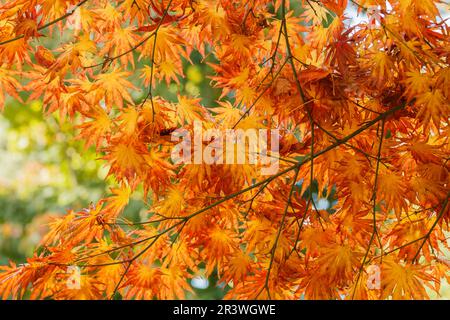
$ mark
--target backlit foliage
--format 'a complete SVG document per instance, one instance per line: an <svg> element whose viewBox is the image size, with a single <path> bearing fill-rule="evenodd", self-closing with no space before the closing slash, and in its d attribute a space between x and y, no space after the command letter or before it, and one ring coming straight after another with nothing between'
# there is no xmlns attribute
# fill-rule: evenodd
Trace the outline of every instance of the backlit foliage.
<svg viewBox="0 0 450 320"><path fill-rule="evenodd" d="M448 266L449 183L450 47L449 28L440 15L437 0L294 0L132 0L116 1L94 0L0 0L0 108L4 108L5 94L17 99L42 99L45 113L58 113L63 119L78 121L79 138L95 148L117 183L109 196L79 212L72 211L52 221L39 249L24 263L0 267L0 296L20 298L29 290L31 298L78 299L105 299L115 297L127 299L182 299L190 289L189 280L202 269L209 275L215 272L227 290L226 298L249 299L345 299L428 298L426 287L439 292L441 280L449 277ZM276 128L280 130L280 170L272 176L261 176L256 165L174 165L170 159L170 134L176 127L191 130L194 120L202 121L204 128ZM154 94L156 85L179 84L194 51L199 53L214 68L211 84L222 93L216 106L203 105L201 97L179 94L176 103ZM121 215L134 191L142 188L149 209L143 221L125 221ZM75 290L67 287L67 266L81 267L81 289ZM381 270L381 287L370 288L367 269L374 264ZM347 8L353 6L364 19L358 24L349 23ZM55 46L46 45L46 37L60 38ZM132 92L144 91L144 98L137 101ZM134 79L142 79L145 86L137 88ZM144 61L144 68L136 68L137 61Z"/></svg>

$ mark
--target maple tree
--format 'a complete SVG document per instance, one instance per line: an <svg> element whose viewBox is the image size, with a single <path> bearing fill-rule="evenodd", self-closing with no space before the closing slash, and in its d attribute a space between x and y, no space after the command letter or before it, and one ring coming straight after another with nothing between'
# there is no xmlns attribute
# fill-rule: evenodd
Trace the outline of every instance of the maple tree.
<svg viewBox="0 0 450 320"><path fill-rule="evenodd" d="M438 292L443 278L449 279L449 259L445 257L450 218L449 189L450 42L448 25L440 15L436 0L308 0L304 1L268 0L114 0L0 0L0 108L4 108L5 94L17 99L43 99L45 111L78 123L79 138L95 148L116 181L110 195L80 211L72 211L52 221L39 249L24 263L0 267L0 293L3 298L22 298L28 289L32 299L104 299L118 297L125 299L182 299L190 289L189 280L203 267L207 275L217 272L220 282L229 288L225 298L242 299L427 299L427 288ZM192 130L194 121L201 121L204 128L276 128L280 130L280 171L267 177L259 174L258 165L204 164L176 165L169 155L175 143L167 137L176 127ZM179 94L175 103L155 94L155 86L181 82L194 51L205 59L213 55L211 85L222 92L216 106L204 106L200 97ZM142 188L145 202L148 207L147 218L141 221L127 221L121 216L133 193ZM67 266L81 267L81 286L77 291L67 287ZM375 264L381 269L380 287L370 289L368 268ZM353 5L366 20L355 24L348 23L347 8ZM62 36L55 47L40 39ZM143 89L144 97L138 100L131 93ZM141 78L146 88L138 88L133 78ZM326 209L317 203L328 198ZM138 69L136 61L144 62L144 68Z"/></svg>

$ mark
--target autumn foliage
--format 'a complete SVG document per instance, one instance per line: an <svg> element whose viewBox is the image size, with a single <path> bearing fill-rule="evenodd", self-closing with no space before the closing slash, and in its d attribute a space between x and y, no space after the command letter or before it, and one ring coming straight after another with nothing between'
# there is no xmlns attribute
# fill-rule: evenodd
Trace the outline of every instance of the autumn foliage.
<svg viewBox="0 0 450 320"><path fill-rule="evenodd" d="M116 181L110 195L79 212L71 211L52 221L39 249L24 263L0 267L0 297L18 299L28 291L31 299L154 299L183 298L190 289L189 281L202 267L208 275L215 273L227 289L226 299L427 299L429 289L438 292L444 277L450 281L448 251L449 222L450 50L449 25L441 17L435 0L274 0L122 0L9 0L0 2L0 108L4 107L6 94L15 99L42 100L47 113L58 113L63 121L73 121L86 146L94 147ZM171 160L171 132L178 128L192 129L193 121L201 121L204 128L275 128L280 130L280 169L272 176L259 175L258 164L176 165ZM178 94L176 103L155 94L155 86L181 82L193 52L198 52L214 69L210 84L222 93L215 106L202 105L201 97ZM148 210L143 221L124 221L122 214L135 190L142 190ZM67 288L67 266L81 267L81 289ZM380 286L371 288L368 267L375 265L381 270ZM358 24L350 24L346 9L353 6L364 19ZM56 47L45 44L48 37L59 39ZM132 93L140 89L144 96L137 100ZM325 198L331 205L325 208L317 203ZM137 87L135 79L141 79L144 87ZM144 62L144 68L136 68L137 61Z"/></svg>

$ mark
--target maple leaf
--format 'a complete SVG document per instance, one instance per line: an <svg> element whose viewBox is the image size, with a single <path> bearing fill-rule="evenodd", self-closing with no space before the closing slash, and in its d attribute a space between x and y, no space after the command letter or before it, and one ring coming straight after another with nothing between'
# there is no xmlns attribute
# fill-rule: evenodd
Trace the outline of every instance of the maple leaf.
<svg viewBox="0 0 450 320"><path fill-rule="evenodd" d="M186 57L186 53L182 45L184 41L182 39L179 34L178 34L171 29L170 26L162 26L158 29L158 33L156 37L156 41L148 41L144 43L139 59L141 59L144 57L148 57L153 59L157 64L165 60L174 61L179 61L181 57ZM155 45L155 55L156 56L152 57L153 45Z"/></svg>
<svg viewBox="0 0 450 320"><path fill-rule="evenodd" d="M51 20L53 20L62 16L66 13L68 6L68 2L64 0L43 0L41 4L42 5L42 9L45 14L45 18Z"/></svg>
<svg viewBox="0 0 450 320"><path fill-rule="evenodd" d="M371 63L372 71L376 85L380 86L384 83L388 82L391 78L394 70L394 66L391 57L385 52L380 51L374 54L371 58Z"/></svg>
<svg viewBox="0 0 450 320"><path fill-rule="evenodd" d="M39 279L47 278L55 268L45 263L44 259L40 258L35 255L33 258L27 258L27 262L18 266L14 263L10 263L10 266L4 266L0 267L0 287L3 299L5 299L9 296L11 296L15 299L21 299L25 293L25 289ZM39 293L39 290L35 291Z"/></svg>
<svg viewBox="0 0 450 320"><path fill-rule="evenodd" d="M130 285L130 289L125 292L124 297L125 299L133 297L137 299L152 299L156 297L161 287L161 282L162 272L159 268L146 265L147 264L142 264L131 267L127 277L127 282L124 283L124 286Z"/></svg>
<svg viewBox="0 0 450 320"><path fill-rule="evenodd" d="M105 257L100 263L109 264L99 269L96 275L98 279L106 279L101 284L104 288L104 292L107 297L111 297L116 291L116 285L120 280L121 277L124 272L124 268L123 264L114 264L115 260L109 257ZM103 248L102 252L107 250L111 250L111 248Z"/></svg>
<svg viewBox="0 0 450 320"><path fill-rule="evenodd" d="M440 149L443 145L434 145L430 144L425 141L417 139L413 139L415 140L410 141L407 148L411 153L412 157L417 161L425 163L433 162L434 163L440 163Z"/></svg>
<svg viewBox="0 0 450 320"><path fill-rule="evenodd" d="M90 274L81 274L79 279L80 285L80 289L76 290L66 290L66 292L62 291L58 292L55 296L56 299L61 299L61 298L73 300L88 300L103 299L102 289L104 285Z"/></svg>
<svg viewBox="0 0 450 320"><path fill-rule="evenodd" d="M132 52L134 52L130 49L134 48L139 39L139 38L133 31L133 27L129 27L125 28L116 28L114 33L110 33L108 34L105 42L106 44L99 53L100 55L105 56L105 55L114 57L116 56L120 56L119 60L123 66L126 66L129 62L134 69L134 60Z"/></svg>
<svg viewBox="0 0 450 320"><path fill-rule="evenodd" d="M201 99L197 98L191 98L184 96L178 95L178 104L176 108L177 116L181 124L187 123L191 123L195 120L201 121L206 113L200 104Z"/></svg>
<svg viewBox="0 0 450 320"><path fill-rule="evenodd" d="M183 190L179 187L171 187L161 202L155 206L155 210L159 211L164 216L174 217L178 217L182 215L181 213L186 206L186 202L184 198L184 194Z"/></svg>
<svg viewBox="0 0 450 320"><path fill-rule="evenodd" d="M86 122L84 122L76 127L80 130L79 139L83 138L86 139L86 148L92 144L96 144L95 145L98 150L101 145L102 140L105 139L108 133L111 129L113 123L112 121L104 109L100 107L94 107L88 111L84 113L84 114L93 120Z"/></svg>
<svg viewBox="0 0 450 320"><path fill-rule="evenodd" d="M105 231L102 221L103 212L102 211L104 200L103 198L96 204L91 204L89 208L76 212L70 211L68 215L61 219L56 219L50 223L50 231L47 237L44 238L44 244L49 243L56 243L64 239L67 246L73 246L82 242L90 242L94 239L100 239Z"/></svg>
<svg viewBox="0 0 450 320"><path fill-rule="evenodd" d="M248 275L252 268L251 263L251 259L248 255L241 251L237 249L236 253L231 256L229 263L225 266L224 271L222 278L225 283L229 283L231 280L234 283L238 283L242 280Z"/></svg>
<svg viewBox="0 0 450 320"><path fill-rule="evenodd" d="M328 8L332 11L338 16L341 16L347 5L347 0L325 0L321 2L323 3L323 5Z"/></svg>
<svg viewBox="0 0 450 320"><path fill-rule="evenodd" d="M323 27L322 25L317 25L313 27L313 31L308 35L311 42L314 47L319 49L324 47L328 42L329 40L329 36L328 29Z"/></svg>
<svg viewBox="0 0 450 320"><path fill-rule="evenodd" d="M35 54L35 58L39 65L49 68L54 64L56 60L52 53L49 50L42 46L38 46Z"/></svg>
<svg viewBox="0 0 450 320"><path fill-rule="evenodd" d="M235 243L233 240L233 236L232 232L228 232L222 229L215 228L209 232L209 240L206 245L205 250L209 253L208 256L211 257L211 261L207 265L206 269L208 274L212 272L215 266L215 263L220 263L220 261L229 255L236 250Z"/></svg>
<svg viewBox="0 0 450 320"><path fill-rule="evenodd" d="M136 108L131 107L127 107L124 111L117 120L120 121L120 128L124 136L126 136L130 137L134 135L138 125L139 113Z"/></svg>
<svg viewBox="0 0 450 320"><path fill-rule="evenodd" d="M18 97L17 89L20 89L20 85L18 81L13 77L11 72L7 70L0 67L0 110L3 110L5 101L5 92L11 96L19 100L20 100L19 95Z"/></svg>
<svg viewBox="0 0 450 320"><path fill-rule="evenodd" d="M150 80L152 77L153 72L153 77L155 81L164 79L168 85L171 81L175 81L178 84L180 84L179 75L183 75L182 63L178 60L173 61L171 60L162 60L158 65L154 66L154 70L152 72L152 67L147 65L144 66L141 77L144 79L144 83L148 86L150 85ZM154 86L154 84L151 85Z"/></svg>
<svg viewBox="0 0 450 320"><path fill-rule="evenodd" d="M157 296L161 299L173 300L176 299L185 299L187 293L192 294L194 293L192 288L187 279L189 275L186 271L181 268L177 266L172 266L174 267L162 269L163 273L162 278L163 286L162 284L162 289Z"/></svg>
<svg viewBox="0 0 450 320"><path fill-rule="evenodd" d="M435 0L400 0L387 5L381 1L358 1L358 13L368 14L369 23L344 16L352 4L345 0L312 1L295 5L289 1L176 0L172 1L129 0L119 1L13 0L0 3L0 110L7 99L41 100L45 114L59 112L59 119L74 122L86 147L94 145L100 161L109 168L110 194L81 210L72 210L51 220L38 252L24 264L0 267L0 293L3 298L58 299L101 299L113 297L118 292L123 299L179 299L195 295L188 281L195 275L217 274L219 281L228 284L225 298L242 299L427 299L426 288L438 292L448 272L448 261L440 256L447 250L449 157L449 109L448 27L441 21ZM190 132L199 126L204 130L276 130L280 148L270 155L277 161L278 172L265 176L260 163L228 163L174 164L172 135L178 128ZM143 221L129 222L123 215L132 198L140 196L149 216ZM80 290L68 290L65 265L83 264ZM381 289L369 289L369 263L379 263L381 268ZM192 80L190 70L200 70L212 84ZM243 149L248 160L251 152L260 154L265 146L258 145L254 151L246 144ZM140 83L147 95L139 104L135 99ZM44 35L48 38L37 45L32 39ZM236 154L238 145L224 146Z"/></svg>
<svg viewBox="0 0 450 320"><path fill-rule="evenodd" d="M443 68L438 71L437 76L436 82L436 86L441 89L445 96L448 97L450 96L450 89L448 85L447 84L449 83L450 79L450 68Z"/></svg>
<svg viewBox="0 0 450 320"><path fill-rule="evenodd" d="M323 23L322 22L327 20L328 10L324 7L319 4L319 3L312 2L307 5L302 15L305 19L307 22L311 21L315 24L319 25Z"/></svg>
<svg viewBox="0 0 450 320"><path fill-rule="evenodd" d="M405 92L405 96L410 100L418 94L427 90L431 85L431 78L426 74L424 74L419 71L415 71L413 72L408 72L406 73L407 77L404 81L407 87L406 91Z"/></svg>
<svg viewBox="0 0 450 320"><path fill-rule="evenodd" d="M107 150L104 159L109 161L111 166L108 174L110 175L114 173L117 178L121 180L124 179L130 182L134 181L134 179L141 174L146 166L145 156L147 152L145 145L137 141L132 141L128 142L120 142L114 145Z"/></svg>
<svg viewBox="0 0 450 320"><path fill-rule="evenodd" d="M241 118L242 114L241 110L237 108L234 108L234 107L230 102L226 101L220 101L218 102L219 106L214 108L213 111L217 114L215 118L216 118L218 122L223 124L226 127L230 127L237 123L240 118Z"/></svg>
<svg viewBox="0 0 450 320"><path fill-rule="evenodd" d="M352 277L354 272L358 266L362 254L348 245L344 245L334 244L321 249L323 253L319 258L317 262L319 266L321 274L327 274L327 275L331 281L336 282L342 281L344 282L350 280Z"/></svg>
<svg viewBox="0 0 450 320"><path fill-rule="evenodd" d="M149 153L145 158L148 165L146 174L144 178L144 193L147 194L150 189L158 193L168 187L172 184L172 179L174 175L175 166L167 160L168 155L166 153L159 151L159 152L152 148Z"/></svg>
<svg viewBox="0 0 450 320"><path fill-rule="evenodd" d="M49 225L49 230L42 240L41 243L44 245L48 245L58 243L66 230L69 228L75 215L75 214L72 210L62 217L55 217L49 222L48 227Z"/></svg>
<svg viewBox="0 0 450 320"><path fill-rule="evenodd" d="M124 12L125 16L130 18L131 20L136 19L138 20L140 25L141 25L148 21L149 12L145 10L140 10L140 8L149 7L151 1L147 0L124 0L119 7L119 10Z"/></svg>
<svg viewBox="0 0 450 320"><path fill-rule="evenodd" d="M111 191L113 195L107 198L106 199L107 205L103 208L104 212L108 212L108 217L113 217L113 218L117 217L124 208L128 204L130 197L132 191L130 187L126 185L121 186L123 187L117 188L112 188Z"/></svg>
<svg viewBox="0 0 450 320"><path fill-rule="evenodd" d="M76 42L66 44L61 48L57 50L61 53L57 58L55 63L51 66L50 70L61 75L65 74L69 68L74 72L79 68L84 65L85 57L88 54L92 54L96 52L96 47L94 42L90 39L88 35L81 35Z"/></svg>
<svg viewBox="0 0 450 320"><path fill-rule="evenodd" d="M386 172L379 174L378 181L378 186L380 195L379 197L380 201L382 199L386 201L386 208L393 208L398 217L402 211L407 211L408 205L406 201L403 196L407 189L407 184L401 176L393 174L386 170Z"/></svg>
<svg viewBox="0 0 450 320"><path fill-rule="evenodd" d="M18 21L15 27L15 33L18 34L23 34L25 39L29 38L30 37L36 37L41 35L38 32L37 27L38 27L36 22L35 19L31 18L27 18L23 19L20 19L20 23Z"/></svg>

